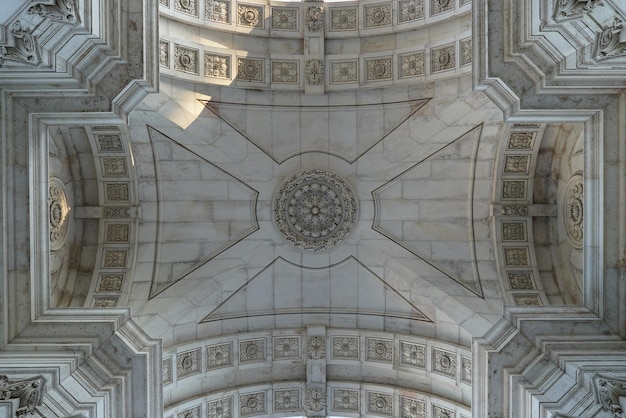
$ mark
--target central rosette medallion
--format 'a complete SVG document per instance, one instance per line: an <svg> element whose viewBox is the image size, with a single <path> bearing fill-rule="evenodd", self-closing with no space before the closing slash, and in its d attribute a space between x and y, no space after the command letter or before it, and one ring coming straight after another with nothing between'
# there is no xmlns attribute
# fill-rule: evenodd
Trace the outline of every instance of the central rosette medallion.
<svg viewBox="0 0 626 418"><path fill-rule="evenodd" d="M316 251L331 248L344 239L350 232L357 218L358 205L353 191L347 182L335 174L326 170L314 169L297 173L282 184L275 198L274 205L275 222L283 237L297 247L305 250Z"/></svg>

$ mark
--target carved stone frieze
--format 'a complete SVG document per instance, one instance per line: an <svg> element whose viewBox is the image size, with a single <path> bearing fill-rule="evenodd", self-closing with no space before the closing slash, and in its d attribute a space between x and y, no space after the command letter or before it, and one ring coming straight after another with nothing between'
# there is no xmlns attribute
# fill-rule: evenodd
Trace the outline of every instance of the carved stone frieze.
<svg viewBox="0 0 626 418"><path fill-rule="evenodd" d="M104 252L102 267L109 268L125 268L126 266L128 255L128 251L121 249L105 249Z"/></svg>
<svg viewBox="0 0 626 418"><path fill-rule="evenodd" d="M625 35L623 33L624 22L620 18L616 17L611 26L606 27L601 33L597 35L595 51L596 59L601 60L626 56L626 42Z"/></svg>
<svg viewBox="0 0 626 418"><path fill-rule="evenodd" d="M27 13L30 14L36 14L42 17L58 23L73 25L78 25L80 22L80 18L78 12L77 0L56 0L51 4L39 2L28 8Z"/></svg>
<svg viewBox="0 0 626 418"><path fill-rule="evenodd" d="M400 24L414 21L424 19L424 0L399 0L398 5L399 9L399 13L398 20Z"/></svg>
<svg viewBox="0 0 626 418"><path fill-rule="evenodd" d="M455 68L456 63L455 58L455 44L450 44L440 47L431 49L431 72L434 73L450 70Z"/></svg>
<svg viewBox="0 0 626 418"><path fill-rule="evenodd" d="M298 31L298 19L299 9L290 7L274 7L271 9L272 11L271 27L273 30L290 31Z"/></svg>
<svg viewBox="0 0 626 418"><path fill-rule="evenodd" d="M198 16L198 5L197 0L174 0L174 7L176 11L180 12L194 16Z"/></svg>
<svg viewBox="0 0 626 418"><path fill-rule="evenodd" d="M390 340L367 338L366 341L366 345L367 349L366 354L366 360L373 361L385 362L389 363L393 362L394 355L393 350L393 342L394 341Z"/></svg>
<svg viewBox="0 0 626 418"><path fill-rule="evenodd" d="M300 357L300 337L296 336L288 336L284 337L274 337L273 342L273 360L290 359L295 359Z"/></svg>
<svg viewBox="0 0 626 418"><path fill-rule="evenodd" d="M334 7L330 9L330 31L341 31L356 30L358 21L357 16L357 7L348 7L342 8Z"/></svg>
<svg viewBox="0 0 626 418"><path fill-rule="evenodd" d="M50 250L55 251L62 247L66 239L68 228L69 219L68 217L70 208L66 196L64 183L56 177L49 178L48 194L49 230Z"/></svg>
<svg viewBox="0 0 626 418"><path fill-rule="evenodd" d="M123 183L105 183L105 200L108 202L129 202L130 200L129 183L125 182Z"/></svg>
<svg viewBox="0 0 626 418"><path fill-rule="evenodd" d="M358 82L358 62L357 58L352 60L340 61L331 61L331 83L354 83Z"/></svg>
<svg viewBox="0 0 626 418"><path fill-rule="evenodd" d="M237 3L237 25L239 26L253 28L264 28L264 10L263 6L258 6L247 4L241 3Z"/></svg>
<svg viewBox="0 0 626 418"><path fill-rule="evenodd" d="M306 61L305 68L305 75L306 83L310 85L319 85L323 83L324 77L324 64L322 60L318 59L310 59Z"/></svg>
<svg viewBox="0 0 626 418"><path fill-rule="evenodd" d="M335 174L325 170L313 169L296 174L282 184L276 196L274 203L275 222L278 229L285 239L295 246L304 250L315 251L332 248L348 236L357 218L357 201L351 188L345 181Z"/></svg>
<svg viewBox="0 0 626 418"><path fill-rule="evenodd" d="M336 388L332 390L332 395L333 399L332 410L335 411L358 412L359 410L360 397L359 390L341 389Z"/></svg>
<svg viewBox="0 0 626 418"><path fill-rule="evenodd" d="M200 373L201 369L201 365L200 354L201 350L199 347L198 349L192 350L185 352L177 354L177 380L196 374Z"/></svg>
<svg viewBox="0 0 626 418"><path fill-rule="evenodd" d="M122 289L124 274L122 273L101 273L99 277L97 292L120 292Z"/></svg>
<svg viewBox="0 0 626 418"><path fill-rule="evenodd" d="M324 9L320 6L307 6L305 14L306 24L309 31L316 32L321 31L324 24Z"/></svg>
<svg viewBox="0 0 626 418"><path fill-rule="evenodd" d="M326 356L326 338L323 336L308 336L307 341L307 348L308 358L315 360L324 359Z"/></svg>
<svg viewBox="0 0 626 418"><path fill-rule="evenodd" d="M502 222L502 241L527 241L526 227L526 223L523 221L519 222Z"/></svg>
<svg viewBox="0 0 626 418"><path fill-rule="evenodd" d="M170 67L169 58L170 54L169 51L169 47L170 43L168 41L160 40L159 43L159 65L163 67L168 68Z"/></svg>
<svg viewBox="0 0 626 418"><path fill-rule="evenodd" d="M239 359L240 363L262 362L266 360L265 338L260 338L262 339L257 339L241 341L239 343Z"/></svg>
<svg viewBox="0 0 626 418"><path fill-rule="evenodd" d="M510 285L512 290L520 290L533 289L535 288L533 279L533 275L532 271L511 271L506 273L509 280Z"/></svg>
<svg viewBox="0 0 626 418"><path fill-rule="evenodd" d="M401 79L422 76L425 74L425 51L420 51L416 52L402 54L398 54L400 72L399 77Z"/></svg>
<svg viewBox="0 0 626 418"><path fill-rule="evenodd" d="M198 75L198 57L199 51L196 49L194 49L175 44L174 51L174 68L179 71L185 72L186 73Z"/></svg>
<svg viewBox="0 0 626 418"><path fill-rule="evenodd" d="M244 394L239 396L240 412L240 416L261 415L265 413L267 409L265 403L265 392L255 392L257 393Z"/></svg>
<svg viewBox="0 0 626 418"><path fill-rule="evenodd" d="M201 418L201 407L202 406L198 405L193 407L183 410L183 411L178 413L177 418Z"/></svg>
<svg viewBox="0 0 626 418"><path fill-rule="evenodd" d="M367 406L368 412L375 415L386 416L392 416L394 408L393 407L393 395L389 394L382 393L376 392L367 392Z"/></svg>
<svg viewBox="0 0 626 418"><path fill-rule="evenodd" d="M230 23L231 6L231 2L228 0L207 0L205 3L205 19L211 21L219 23L228 24Z"/></svg>
<svg viewBox="0 0 626 418"><path fill-rule="evenodd" d="M455 0L431 0L431 15L434 15L446 12L454 9L455 4Z"/></svg>
<svg viewBox="0 0 626 418"><path fill-rule="evenodd" d="M357 361L359 358L359 337L337 336L332 336L332 357L335 358L356 359Z"/></svg>
<svg viewBox="0 0 626 418"><path fill-rule="evenodd" d="M301 389L286 389L282 390L276 389L273 391L274 399L274 411L299 411L301 408Z"/></svg>
<svg viewBox="0 0 626 418"><path fill-rule="evenodd" d="M401 341L400 344L400 362L401 364L419 368L422 369L426 369L426 346L421 344L417 344Z"/></svg>
<svg viewBox="0 0 626 418"><path fill-rule="evenodd" d="M128 176L126 161L125 157L104 157L101 159L103 171L103 177L123 177Z"/></svg>
<svg viewBox="0 0 626 418"><path fill-rule="evenodd" d="M35 38L31 33L30 29L26 29L22 28L22 23L18 20L11 26L10 33L13 39L14 46L0 46L0 68L4 65L4 61L8 60L35 66L39 64L40 60L37 48L37 43Z"/></svg>
<svg viewBox="0 0 626 418"><path fill-rule="evenodd" d="M511 132L509 138L507 149L510 150L532 150L534 145L534 141L536 136L536 132Z"/></svg>
<svg viewBox="0 0 626 418"><path fill-rule="evenodd" d="M400 396L400 418L426 418L426 402L419 400L409 398L404 396Z"/></svg>
<svg viewBox="0 0 626 418"><path fill-rule="evenodd" d="M110 243L121 243L123 242L128 243L130 238L130 223L106 223L105 232L105 242Z"/></svg>
<svg viewBox="0 0 626 418"><path fill-rule="evenodd" d="M564 203L564 215L565 227L569 241L575 248L581 248L583 243L583 231L584 227L583 218L583 204L584 200L583 191L583 176L576 174L570 179L566 187Z"/></svg>
<svg viewBox="0 0 626 418"><path fill-rule="evenodd" d="M597 401L601 405L603 410L607 411L617 417L624 417L624 412L620 398L626 398L626 381L612 377L596 375L593 380Z"/></svg>
<svg viewBox="0 0 626 418"><path fill-rule="evenodd" d="M231 366L233 365L233 350L232 343L231 342L227 343L211 345L206 347L207 365L207 369L211 370L214 369Z"/></svg>
<svg viewBox="0 0 626 418"><path fill-rule="evenodd" d="M117 306L119 300L119 296L95 296L93 302L93 307L96 308L112 308Z"/></svg>
<svg viewBox="0 0 626 418"><path fill-rule="evenodd" d="M501 209L501 215L506 216L528 216L529 212L528 206L526 205L504 205Z"/></svg>
<svg viewBox="0 0 626 418"><path fill-rule="evenodd" d="M506 266L529 266L530 264L528 249L527 247L503 247L504 255L504 261Z"/></svg>
<svg viewBox="0 0 626 418"><path fill-rule="evenodd" d="M274 59L271 63L271 75L272 83L289 84L299 84L299 61L274 61Z"/></svg>
<svg viewBox="0 0 626 418"><path fill-rule="evenodd" d="M367 5L364 6L365 18L364 24L365 28L371 28L389 26L392 24L392 2L385 2L387 3L382 3Z"/></svg>
<svg viewBox="0 0 626 418"><path fill-rule="evenodd" d="M504 173L511 174L528 174L529 167L530 163L530 155L505 155Z"/></svg>
<svg viewBox="0 0 626 418"><path fill-rule="evenodd" d="M433 414L433 418L454 418L456 414L455 415L455 411L451 410L435 404L433 404L432 408Z"/></svg>
<svg viewBox="0 0 626 418"><path fill-rule="evenodd" d="M514 294L513 297L516 305L524 306L525 305L541 305L541 301L539 295L537 294L524 294L522 295L518 294Z"/></svg>
<svg viewBox="0 0 626 418"><path fill-rule="evenodd" d="M238 58L238 65L237 78L238 80L249 81L264 82L264 59L260 58L258 59L252 58Z"/></svg>
<svg viewBox="0 0 626 418"><path fill-rule="evenodd" d="M232 411L233 397L225 397L227 398L222 398L212 401L207 402L207 418L232 418L233 416Z"/></svg>
<svg viewBox="0 0 626 418"><path fill-rule="evenodd" d="M96 136L98 147L99 152L104 153L115 153L124 152L124 150L120 136L117 134L101 134Z"/></svg>
<svg viewBox="0 0 626 418"><path fill-rule="evenodd" d="M327 403L326 394L324 390L320 388L308 388L306 392L306 410L316 413L322 412L323 413L326 409Z"/></svg>
<svg viewBox="0 0 626 418"><path fill-rule="evenodd" d="M28 414L34 413L37 406L41 405L44 387L45 387L45 380L41 375L33 378L17 380L13 380L4 375L0 375L0 399L4 400L15 399L19 399L19 405L15 412L15 417L24 417Z"/></svg>
<svg viewBox="0 0 626 418"><path fill-rule="evenodd" d="M526 180L504 180L502 183L502 199L505 200L526 200Z"/></svg>
<svg viewBox="0 0 626 418"><path fill-rule="evenodd" d="M388 80L392 80L393 76L392 69L392 57L383 57L385 58L367 59L366 62L366 80L369 81Z"/></svg>
<svg viewBox="0 0 626 418"><path fill-rule="evenodd" d="M603 5L602 0L561 0L555 2L556 4L554 16L555 21L559 22L566 19L578 18L582 17L586 14L589 14L597 6Z"/></svg>
<svg viewBox="0 0 626 418"><path fill-rule="evenodd" d="M224 55L206 52L205 53L204 65L205 71L205 77L208 77L224 79L231 79L231 57L228 55Z"/></svg>
<svg viewBox="0 0 626 418"><path fill-rule="evenodd" d="M439 349L433 347L432 352L432 371L449 377L456 378L456 371L457 363L456 356L454 353Z"/></svg>

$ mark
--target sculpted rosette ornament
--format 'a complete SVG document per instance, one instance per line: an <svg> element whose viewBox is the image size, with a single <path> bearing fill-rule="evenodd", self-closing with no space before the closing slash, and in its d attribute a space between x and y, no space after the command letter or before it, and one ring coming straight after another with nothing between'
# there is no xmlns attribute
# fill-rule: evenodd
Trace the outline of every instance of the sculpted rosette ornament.
<svg viewBox="0 0 626 418"><path fill-rule="evenodd" d="M305 250L316 251L332 248L345 238L350 232L357 218L357 201L351 188L345 181L335 174L325 170L314 169L305 171L295 175L286 181L280 188L275 198L274 205L275 221L278 229L285 239L295 246Z"/></svg>

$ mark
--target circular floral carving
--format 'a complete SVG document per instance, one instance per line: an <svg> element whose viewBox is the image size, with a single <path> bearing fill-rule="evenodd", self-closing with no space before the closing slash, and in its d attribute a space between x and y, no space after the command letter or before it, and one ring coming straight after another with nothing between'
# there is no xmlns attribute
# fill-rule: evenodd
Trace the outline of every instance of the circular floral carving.
<svg viewBox="0 0 626 418"><path fill-rule="evenodd" d="M349 234L357 218L357 201L351 188L345 181L333 173L324 170L315 169L305 171L295 175L286 181L280 188L274 201L274 210L276 225L283 236L291 243L297 247L305 250L316 251L332 248Z"/></svg>
<svg viewBox="0 0 626 418"><path fill-rule="evenodd" d="M63 182L55 177L51 177L49 181L48 206L49 210L50 250L55 251L62 247L67 234L69 206L68 205Z"/></svg>
<svg viewBox="0 0 626 418"><path fill-rule="evenodd" d="M581 248L583 243L583 228L584 222L583 213L583 177L576 173L569 181L566 187L564 210L565 210L564 217L567 235L572 245L578 248Z"/></svg>
<svg viewBox="0 0 626 418"><path fill-rule="evenodd" d="M310 388L312 389L307 389L306 408L311 411L323 411L326 407L326 396L323 390L316 388Z"/></svg>

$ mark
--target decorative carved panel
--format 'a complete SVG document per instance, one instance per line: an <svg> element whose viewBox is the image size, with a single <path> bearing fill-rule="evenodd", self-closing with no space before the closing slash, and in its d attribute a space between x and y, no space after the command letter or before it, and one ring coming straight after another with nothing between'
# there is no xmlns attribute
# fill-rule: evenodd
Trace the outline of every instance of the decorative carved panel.
<svg viewBox="0 0 626 418"><path fill-rule="evenodd" d="M417 344L401 341L400 344L400 364L406 365L422 369L426 369L426 346L421 344Z"/></svg>
<svg viewBox="0 0 626 418"><path fill-rule="evenodd" d="M425 74L425 51L419 51L417 52L407 53L398 55L399 65L399 78L401 79L422 76Z"/></svg>
<svg viewBox="0 0 626 418"><path fill-rule="evenodd" d="M364 24L365 28L370 28L386 26L390 26L392 23L392 2L384 2L386 3L381 3L366 5L364 7L365 20Z"/></svg>
<svg viewBox="0 0 626 418"><path fill-rule="evenodd" d="M456 65L455 58L455 44L450 44L440 47L431 49L431 72L435 73L452 69L454 69Z"/></svg>
<svg viewBox="0 0 626 418"><path fill-rule="evenodd" d="M332 357L342 359L352 359L359 360L359 337L337 336L331 336L332 345Z"/></svg>
<svg viewBox="0 0 626 418"><path fill-rule="evenodd" d="M456 368L457 364L456 355L457 354L436 348L432 348L432 371L436 373L444 375L450 377L454 379L456 378Z"/></svg>
<svg viewBox="0 0 626 418"><path fill-rule="evenodd" d="M383 57L385 58L365 59L366 67L366 81L389 80L393 80L392 63L392 57Z"/></svg>

